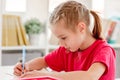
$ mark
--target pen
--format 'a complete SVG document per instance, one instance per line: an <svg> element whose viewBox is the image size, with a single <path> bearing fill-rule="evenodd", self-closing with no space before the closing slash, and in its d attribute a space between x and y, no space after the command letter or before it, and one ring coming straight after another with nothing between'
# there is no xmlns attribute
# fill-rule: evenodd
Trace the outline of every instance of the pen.
<svg viewBox="0 0 120 80"><path fill-rule="evenodd" d="M23 46L22 51L22 74L24 74L25 65L26 53L25 46Z"/></svg>

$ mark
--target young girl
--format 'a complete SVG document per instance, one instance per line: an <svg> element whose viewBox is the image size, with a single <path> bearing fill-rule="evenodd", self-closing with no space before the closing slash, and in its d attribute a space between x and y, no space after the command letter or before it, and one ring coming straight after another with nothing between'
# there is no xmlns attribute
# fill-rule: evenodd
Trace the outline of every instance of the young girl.
<svg viewBox="0 0 120 80"><path fill-rule="evenodd" d="M25 70L23 75L22 72L22 68L20 63L17 64L14 69L14 74L17 75L21 77L30 77L45 76L49 76L58 78L61 80L114 80L115 78L115 60L116 58L114 50L108 45L106 41L104 41L101 37L101 25L100 20L97 14L93 11L88 10L84 5L75 1L69 1L61 4L55 9L50 18L51 28L51 30L59 40L59 42L61 46L57 49L52 52L46 56L41 58L37 58L30 61L25 64ZM91 32L89 27L90 25L90 14L92 14L94 18L94 27L92 32ZM57 72L42 72L36 71L43 68L47 68L45 67L49 67L55 71ZM63 71L65 72L60 72Z"/></svg>

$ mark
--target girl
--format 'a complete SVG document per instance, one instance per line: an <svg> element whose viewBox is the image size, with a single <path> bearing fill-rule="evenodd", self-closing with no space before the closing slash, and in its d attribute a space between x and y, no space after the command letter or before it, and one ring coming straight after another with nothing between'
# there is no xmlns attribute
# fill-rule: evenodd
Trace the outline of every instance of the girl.
<svg viewBox="0 0 120 80"><path fill-rule="evenodd" d="M50 18L51 28L51 30L59 40L59 42L61 46L57 49L52 52L46 56L41 58L37 58L30 61L25 64L25 70L23 75L21 65L20 63L16 65L14 69L14 73L15 75L19 75L21 77L28 77L45 76L49 76L58 78L61 80L114 80L115 78L115 58L116 58L114 50L108 45L106 41L104 41L101 37L101 25L100 20L98 16L94 11L90 11L83 5L82 4L75 1L69 1L61 4L55 9ZM36 71L34 70L38 70L48 67L49 67L55 71L58 71L49 73ZM90 25L90 14L92 14L94 18L94 27L92 32L91 32L89 27ZM61 71L65 71L66 72L61 72Z"/></svg>

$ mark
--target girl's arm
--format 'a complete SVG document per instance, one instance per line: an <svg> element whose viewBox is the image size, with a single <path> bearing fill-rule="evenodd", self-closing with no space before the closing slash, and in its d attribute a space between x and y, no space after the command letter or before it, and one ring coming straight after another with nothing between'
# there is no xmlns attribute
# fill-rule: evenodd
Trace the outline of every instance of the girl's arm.
<svg viewBox="0 0 120 80"><path fill-rule="evenodd" d="M56 73L50 74L51 76L59 78L62 80L99 80L99 79L105 71L106 68L105 65L104 65L101 63L94 63L89 69L88 71L76 71L61 73Z"/></svg>
<svg viewBox="0 0 120 80"><path fill-rule="evenodd" d="M44 57L40 57L33 59L29 61L26 63L26 67L27 67L29 71L35 70L39 70L43 68L47 67L47 65L45 61Z"/></svg>
<svg viewBox="0 0 120 80"><path fill-rule="evenodd" d="M25 78L30 77L35 77L40 76L38 77L43 76L49 76L57 78L61 80L99 80L99 79L105 71L106 68L105 67L102 63L94 63L89 69L88 71L78 71L64 72L46 72L48 73L44 72L35 71L29 72L27 73L22 75L21 78L24 78L27 77Z"/></svg>

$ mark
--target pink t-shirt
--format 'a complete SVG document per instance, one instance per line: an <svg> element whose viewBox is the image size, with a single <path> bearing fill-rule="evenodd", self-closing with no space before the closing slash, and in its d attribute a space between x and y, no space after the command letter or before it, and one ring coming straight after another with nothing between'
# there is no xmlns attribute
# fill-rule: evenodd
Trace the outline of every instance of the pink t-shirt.
<svg viewBox="0 0 120 80"><path fill-rule="evenodd" d="M67 71L65 72L74 71L87 71L93 63L98 62L102 63L106 66L106 70L104 74L101 76L99 80L114 80L115 78L115 67L116 69L115 62L116 58L115 51L108 45L106 41L100 40L96 40L93 44L86 49L82 51L71 52L66 50L64 47L60 47L52 52L46 56L45 55L45 60L49 67L54 70L57 71Z"/></svg>

